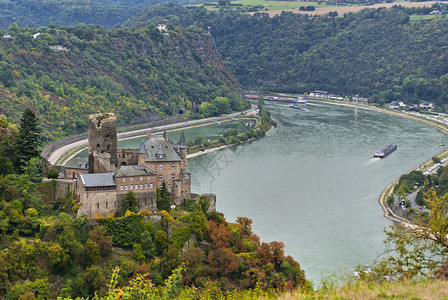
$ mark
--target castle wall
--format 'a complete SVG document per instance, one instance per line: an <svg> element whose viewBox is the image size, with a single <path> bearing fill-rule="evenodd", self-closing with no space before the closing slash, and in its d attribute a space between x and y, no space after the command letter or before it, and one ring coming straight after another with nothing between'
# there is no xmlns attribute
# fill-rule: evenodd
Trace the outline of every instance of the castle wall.
<svg viewBox="0 0 448 300"><path fill-rule="evenodd" d="M156 205L157 193L155 189L151 191L134 191L136 197L141 207L141 209L147 209L151 211L156 209ZM120 209L122 201L126 196L126 193L124 194L117 194L117 204Z"/></svg>
<svg viewBox="0 0 448 300"><path fill-rule="evenodd" d="M108 153L110 154L110 165L115 166L117 163L117 122L115 114L111 113L104 113L100 114L89 115L88 130L88 137L89 169L89 173L98 173L102 171L95 170L94 150L101 154Z"/></svg>
<svg viewBox="0 0 448 300"><path fill-rule="evenodd" d="M92 162L89 156L89 174L90 172L90 165L93 164L93 166L95 173L106 173L111 172L115 165L111 165L111 155L108 153L100 153L96 151L94 151L92 157Z"/></svg>
<svg viewBox="0 0 448 300"><path fill-rule="evenodd" d="M149 176L134 176L118 177L114 177L117 185L117 194L125 194L132 190L135 193L152 191L156 191L157 187L157 182L156 175Z"/></svg>
<svg viewBox="0 0 448 300"><path fill-rule="evenodd" d="M110 188L106 189L102 188L98 188L98 190L94 191L85 189L82 183L78 179L77 190L77 194L81 204L78 210L77 217L84 215L91 219L96 215L100 213L105 217L111 213L116 213L118 210L117 196L115 188Z"/></svg>
<svg viewBox="0 0 448 300"><path fill-rule="evenodd" d="M126 165L137 165L139 164L138 159L138 149L118 149L117 152L117 166Z"/></svg>

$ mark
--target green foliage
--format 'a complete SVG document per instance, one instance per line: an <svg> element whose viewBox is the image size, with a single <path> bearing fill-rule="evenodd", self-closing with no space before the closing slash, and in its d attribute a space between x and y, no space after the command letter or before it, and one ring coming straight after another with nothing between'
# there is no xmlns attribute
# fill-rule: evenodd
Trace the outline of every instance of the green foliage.
<svg viewBox="0 0 448 300"><path fill-rule="evenodd" d="M106 229L108 235L112 236L113 240L113 244L118 247L131 248L135 243L139 243L141 235L144 231L143 216L132 214L127 216L118 218L106 218L98 220L98 224L102 226Z"/></svg>
<svg viewBox="0 0 448 300"><path fill-rule="evenodd" d="M133 258L139 262L141 265L146 259L146 257L143 249L141 244L134 244L133 247L134 255L133 253Z"/></svg>
<svg viewBox="0 0 448 300"><path fill-rule="evenodd" d="M447 55L446 51L437 47L436 31L445 36L448 19L443 15L433 19L408 22L411 14L427 14L440 8L405 8L398 6L391 8L367 9L335 18L337 14L333 11L328 17L320 18L286 12L271 18L265 13L256 13L252 16L232 11L208 11L203 7L186 7L171 5L159 5L145 10L125 23L126 26L142 26L164 20L183 27L194 25L204 29L209 28L225 61L244 87L250 88L258 87L267 90L275 90L281 92L303 92L318 89L347 94L375 95L372 100L383 103L401 99L409 103L417 102L423 100L447 103L447 92L446 85L448 78L444 65L443 57ZM403 64L400 53L407 53L408 64ZM303 6L304 11L315 6ZM381 58L376 54L381 51ZM341 64L346 67L341 71ZM415 45L426 45L421 48Z"/></svg>
<svg viewBox="0 0 448 300"><path fill-rule="evenodd" d="M171 206L171 197L170 193L167 188L166 183L167 182L163 181L161 186L160 189L157 189L157 197L156 202L157 210L164 210L168 212L170 212Z"/></svg>
<svg viewBox="0 0 448 300"><path fill-rule="evenodd" d="M19 132L17 136L16 144L16 148L17 166L20 166L29 161L31 158L40 157L40 148L42 144L40 138L41 134L41 130L38 119L33 111L28 107L27 107L23 113L20 121L20 125Z"/></svg>
<svg viewBox="0 0 448 300"><path fill-rule="evenodd" d="M48 172L47 174L47 178L50 179L57 179L59 177L59 173L55 168L51 168Z"/></svg>
<svg viewBox="0 0 448 300"><path fill-rule="evenodd" d="M184 245L189 239L191 235L191 229L188 227L172 227L173 233L170 239L170 243L176 246L177 247L183 247Z"/></svg>
<svg viewBox="0 0 448 300"><path fill-rule="evenodd" d="M159 230L155 232L155 235L154 239L156 247L156 254L158 255L162 255L168 247L168 236L163 230Z"/></svg>
<svg viewBox="0 0 448 300"><path fill-rule="evenodd" d="M167 36L163 35L155 25L149 25L143 28L122 28L106 30L97 25L88 25L81 24L75 27L53 26L45 28L18 28L16 32L8 32L17 39L4 39L5 43L0 46L0 90L2 94L2 113L6 113L18 122L19 110L25 110L28 106L32 107L44 130L43 143L69 135L87 131L87 120L82 116L96 112L112 111L120 115L119 125L140 123L157 116L167 117L172 114L174 107L183 107L186 117L194 115L193 102L199 105L203 102L211 102L218 97L227 98L233 109L239 109L241 105L247 106L247 102L239 103L239 84L235 78L224 66L220 60L212 39L206 32L193 27L185 29L176 28ZM54 50L49 48L60 44L68 50ZM217 101L217 105L227 108ZM33 39L37 32L42 33Z"/></svg>
<svg viewBox="0 0 448 300"><path fill-rule="evenodd" d="M129 191L123 199L121 205L121 210L123 215L124 213L125 215L126 211L130 211L134 213L137 213L139 210L141 206L139 204L136 195L131 191Z"/></svg>

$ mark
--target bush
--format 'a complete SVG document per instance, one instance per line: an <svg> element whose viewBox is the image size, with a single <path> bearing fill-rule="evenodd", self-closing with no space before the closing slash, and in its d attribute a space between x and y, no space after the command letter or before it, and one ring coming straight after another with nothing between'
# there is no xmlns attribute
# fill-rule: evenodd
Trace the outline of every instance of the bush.
<svg viewBox="0 0 448 300"><path fill-rule="evenodd" d="M47 174L47 178L50 179L57 179L59 177L59 173L55 168L51 168L48 172Z"/></svg>

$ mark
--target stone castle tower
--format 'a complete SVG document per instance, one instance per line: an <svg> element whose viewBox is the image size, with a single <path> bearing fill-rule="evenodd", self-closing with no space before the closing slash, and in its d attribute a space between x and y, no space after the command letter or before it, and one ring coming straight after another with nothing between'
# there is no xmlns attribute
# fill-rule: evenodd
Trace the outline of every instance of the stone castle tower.
<svg viewBox="0 0 448 300"><path fill-rule="evenodd" d="M117 120L115 114L111 113L103 113L99 114L88 115L88 149L89 173L97 173L110 172L117 164Z"/></svg>

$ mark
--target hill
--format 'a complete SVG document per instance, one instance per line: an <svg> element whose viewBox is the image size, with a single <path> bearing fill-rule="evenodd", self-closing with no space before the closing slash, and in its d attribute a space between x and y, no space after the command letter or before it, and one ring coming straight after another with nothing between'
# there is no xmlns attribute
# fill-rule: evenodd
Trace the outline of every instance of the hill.
<svg viewBox="0 0 448 300"><path fill-rule="evenodd" d="M448 103L448 95L444 88L448 72L448 48L444 47L442 42L448 38L448 18L444 15L438 15L431 18L410 18L415 16L428 15L435 9L442 13L446 11L444 5L424 8L406 8L398 6L391 8L367 9L339 17L331 16L310 16L285 12L271 18L267 13L256 13L252 16L232 11L213 12L201 7L183 7L169 4L147 8L122 26L143 26L152 22L156 23L163 22L184 26L194 25L205 29L209 28L224 59L245 88L255 88L289 92L303 92L317 89L346 94L358 94L370 97L379 102L402 99L408 102L431 100L443 104Z"/></svg>
<svg viewBox="0 0 448 300"><path fill-rule="evenodd" d="M116 24L124 21L131 17L143 9L164 2L161 0L115 0L111 1L99 0L45 0L41 1L37 0L0 0L0 28L7 29L14 21L21 27L33 27L46 26L52 24L76 26L80 23L91 24L99 24L106 28L111 28ZM206 2L201 0L175 0L171 2L182 4L189 4Z"/></svg>
<svg viewBox="0 0 448 300"><path fill-rule="evenodd" d="M75 27L52 26L45 28L13 28L7 32L7 38L0 39L0 92L2 99L0 106L0 113L17 121L26 106L33 107L46 134L45 141L75 133L86 132L87 126L84 115L97 112L112 111L120 115L121 125L141 122L172 115L175 109L190 117L195 115L198 107L202 103L222 96L232 109L237 110L245 107L247 103L240 101L238 81L228 70L220 59L220 55L212 38L207 32L193 27L185 29L175 28L162 32L153 25L143 28L129 28L105 30L100 26L82 25Z"/></svg>

